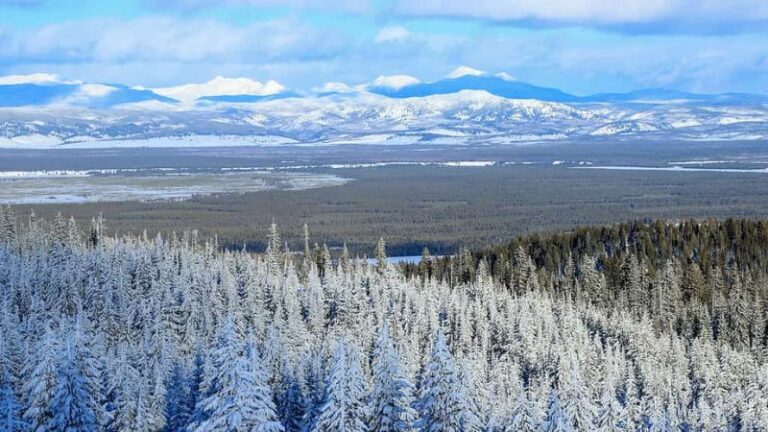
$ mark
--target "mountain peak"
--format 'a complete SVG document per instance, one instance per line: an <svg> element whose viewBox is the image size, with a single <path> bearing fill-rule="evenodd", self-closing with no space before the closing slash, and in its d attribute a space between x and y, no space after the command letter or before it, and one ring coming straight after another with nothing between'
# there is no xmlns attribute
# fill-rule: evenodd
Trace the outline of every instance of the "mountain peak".
<svg viewBox="0 0 768 432"><path fill-rule="evenodd" d="M486 75L486 72L463 65L458 67L449 73L445 78L453 79L462 77L467 76L482 76Z"/></svg>

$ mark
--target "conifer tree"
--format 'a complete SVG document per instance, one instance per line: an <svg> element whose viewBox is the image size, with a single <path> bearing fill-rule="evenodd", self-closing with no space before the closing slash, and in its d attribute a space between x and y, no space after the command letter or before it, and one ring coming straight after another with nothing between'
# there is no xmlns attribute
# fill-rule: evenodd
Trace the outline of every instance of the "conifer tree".
<svg viewBox="0 0 768 432"><path fill-rule="evenodd" d="M421 417L418 425L421 430L427 432L476 432L475 427L479 422L472 410L471 404L453 357L448 349L442 331L438 331L435 337L431 354L428 362L424 367L422 379L419 389L419 399L416 406Z"/></svg>
<svg viewBox="0 0 768 432"><path fill-rule="evenodd" d="M539 422L535 415L535 401L531 401L528 395L528 391L524 389L520 394L513 410L511 418L508 421L503 430L505 432L535 432L539 430Z"/></svg>
<svg viewBox="0 0 768 432"><path fill-rule="evenodd" d="M79 368L72 347L68 347L64 351L59 361L56 387L48 409L51 416L43 426L43 430L48 431L81 432L88 432L97 430L97 420L96 415L92 409L96 404L88 389L88 385Z"/></svg>
<svg viewBox="0 0 768 432"><path fill-rule="evenodd" d="M183 431L188 423L194 409L193 398L190 392L190 381L187 377L182 366L177 363L173 367L167 380L166 389L166 404L164 412L165 416L165 425L164 430L168 432Z"/></svg>
<svg viewBox="0 0 768 432"><path fill-rule="evenodd" d="M385 323L381 328L373 352L373 384L370 399L370 432L413 432L417 416L412 407L413 401L413 386L404 374L402 366L396 350L389 335L389 326Z"/></svg>
<svg viewBox="0 0 768 432"><path fill-rule="evenodd" d="M300 382L292 374L284 373L280 381L279 390L276 399L276 407L278 416L285 429L286 432L300 432L304 430L305 406L305 401Z"/></svg>
<svg viewBox="0 0 768 432"><path fill-rule="evenodd" d="M22 407L17 395L17 375L14 370L18 365L14 364L13 354L10 352L10 348L5 336L0 334L0 430L10 432L20 432L25 431L28 425L22 418Z"/></svg>
<svg viewBox="0 0 768 432"><path fill-rule="evenodd" d="M226 320L219 334L217 344L212 355L211 385L207 397L198 402L198 408L207 414L205 420L192 426L192 432L215 432L220 431L243 432L249 431L272 432L283 432L285 428L278 422L270 390L267 384L267 377L260 360L251 346L243 346L236 333L233 320L230 315Z"/></svg>
<svg viewBox="0 0 768 432"><path fill-rule="evenodd" d="M23 392L26 398L26 403L23 417L33 431L38 432L45 432L54 414L51 409L59 377L58 376L56 355L59 349L54 331L47 328L45 333L39 342L35 352L34 361L28 364L30 368L29 372L25 374L26 378Z"/></svg>
<svg viewBox="0 0 768 432"><path fill-rule="evenodd" d="M567 432L573 430L573 427L567 417L560 402L557 390L553 388L550 390L547 408L547 415L541 426L541 430L544 432Z"/></svg>
<svg viewBox="0 0 768 432"><path fill-rule="evenodd" d="M346 343L343 339L338 341L332 361L332 365L326 382L324 402L312 430L314 432L332 432L336 431L353 432L368 432L366 421L368 414L365 403L365 383L356 353L347 347Z"/></svg>

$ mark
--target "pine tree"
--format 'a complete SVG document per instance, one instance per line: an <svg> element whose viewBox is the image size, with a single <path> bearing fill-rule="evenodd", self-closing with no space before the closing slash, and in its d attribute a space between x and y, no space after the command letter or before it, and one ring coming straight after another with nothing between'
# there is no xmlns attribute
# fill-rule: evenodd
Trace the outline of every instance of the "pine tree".
<svg viewBox="0 0 768 432"><path fill-rule="evenodd" d="M16 380L9 359L7 351L7 346L2 336L0 336L0 431L9 432L19 432L26 431L28 426L26 422L22 419L22 407L17 398L16 391Z"/></svg>
<svg viewBox="0 0 768 432"><path fill-rule="evenodd" d="M7 306L0 307L0 345L0 430L14 432L26 430L27 424L22 418L22 407L19 400L20 390L20 374L21 370L19 349L21 349L20 336L17 330L16 323L7 310Z"/></svg>
<svg viewBox="0 0 768 432"><path fill-rule="evenodd" d="M48 409L52 416L43 426L43 430L48 431L77 432L89 432L97 430L97 419L92 407L96 404L93 399L93 395L89 393L87 383L78 367L72 347L67 347L64 351L58 367L57 384Z"/></svg>
<svg viewBox="0 0 768 432"><path fill-rule="evenodd" d="M183 431L188 423L194 408L193 398L190 392L190 381L187 377L182 366L177 363L172 367L166 386L166 404L164 412L165 414L165 431L170 432Z"/></svg>
<svg viewBox="0 0 768 432"><path fill-rule="evenodd" d="M429 362L425 365L419 391L419 399L416 406L421 418L418 424L421 431L428 432L473 432L477 430L473 427L479 424L479 420L475 417L465 388L453 358L447 347L442 331L438 331L435 338Z"/></svg>
<svg viewBox="0 0 768 432"><path fill-rule="evenodd" d="M375 248L374 254L376 261L376 268L379 273L383 273L388 268L389 264L386 251L386 244L382 236L378 241Z"/></svg>
<svg viewBox="0 0 768 432"><path fill-rule="evenodd" d="M600 405L597 412L597 417L595 423L597 430L604 432L618 432L626 429L628 421L626 411L616 397L616 392L612 381L609 377L603 384L603 390L600 401Z"/></svg>
<svg viewBox="0 0 768 432"><path fill-rule="evenodd" d="M503 429L504 432L535 432L539 430L539 419L536 418L534 405L535 401L530 400L527 390L523 390L520 394L516 403L511 417Z"/></svg>
<svg viewBox="0 0 768 432"><path fill-rule="evenodd" d="M558 394L563 413L569 424L577 430L591 430L595 427L593 422L596 416L596 411L588 388L580 372L581 367L581 363L575 359L570 359L570 369L567 376L561 378Z"/></svg>
<svg viewBox="0 0 768 432"><path fill-rule="evenodd" d="M346 343L343 339L338 341L336 350L332 360L332 366L326 382L324 402L317 419L312 429L313 432L367 432L366 420L368 415L365 403L365 383L356 353L352 350L347 348Z"/></svg>
<svg viewBox="0 0 768 432"><path fill-rule="evenodd" d="M413 386L403 373L402 366L396 350L389 335L389 326L385 323L381 329L373 351L373 386L370 398L370 432L406 432L413 431L417 415L412 408L413 400Z"/></svg>
<svg viewBox="0 0 768 432"><path fill-rule="evenodd" d="M211 385L208 396L199 402L198 409L206 412L206 419L191 428L192 432L215 432L220 431L243 432L248 431L271 432L283 432L284 428L278 421L270 390L267 384L267 376L260 359L251 346L243 346L236 334L233 319L229 316L223 326L218 338L218 343L213 353Z"/></svg>
<svg viewBox="0 0 768 432"><path fill-rule="evenodd" d="M278 417L285 428L285 432L300 432L304 430L305 405L305 401L299 381L290 374L283 374L280 385L280 389L276 397Z"/></svg>
<svg viewBox="0 0 768 432"><path fill-rule="evenodd" d="M56 354L59 350L53 330L47 329L38 345L33 362L29 364L31 370L25 374L26 378L23 392L27 398L23 417L30 426L31 430L37 432L45 432L47 426L53 417L51 410L52 402L58 384L58 378Z"/></svg>
<svg viewBox="0 0 768 432"><path fill-rule="evenodd" d="M541 429L544 432L567 432L574 430L563 409L556 389L552 388L549 394L549 398L547 406L547 414L545 419L542 424Z"/></svg>

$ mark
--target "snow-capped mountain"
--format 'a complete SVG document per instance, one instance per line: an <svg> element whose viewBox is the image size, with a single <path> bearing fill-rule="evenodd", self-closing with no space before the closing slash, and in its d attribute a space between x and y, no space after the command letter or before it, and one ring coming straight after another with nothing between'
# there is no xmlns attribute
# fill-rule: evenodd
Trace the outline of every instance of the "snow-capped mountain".
<svg viewBox="0 0 768 432"><path fill-rule="evenodd" d="M41 74L0 78L0 147L80 147L192 145L242 145L296 143L330 144L341 143L431 143L436 144L525 142L546 140L660 137L689 140L714 139L768 139L768 99L759 95L703 95L655 90L581 97L521 82L506 74L491 74L465 67L453 71L445 78L428 84L409 76L381 76L365 85L330 83L310 91L291 90L276 81L259 82L245 78L234 79L218 77L206 83L151 89L121 85L64 81L53 75Z"/></svg>
<svg viewBox="0 0 768 432"><path fill-rule="evenodd" d="M490 75L482 71L463 66L458 68L450 73L444 78L433 82L423 83L417 80L397 87L371 86L368 91L394 98L400 98L421 97L440 94L450 94L465 90L481 90L497 96L512 99L531 99L554 102L573 102L578 101L579 97L554 89L536 86L516 80L507 74Z"/></svg>

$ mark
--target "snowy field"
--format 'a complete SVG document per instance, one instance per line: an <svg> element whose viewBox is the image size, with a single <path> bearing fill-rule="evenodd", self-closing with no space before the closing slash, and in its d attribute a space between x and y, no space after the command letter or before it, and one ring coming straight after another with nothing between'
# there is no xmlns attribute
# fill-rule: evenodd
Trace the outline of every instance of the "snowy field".
<svg viewBox="0 0 768 432"><path fill-rule="evenodd" d="M96 175L92 172L74 171L58 172L8 172L0 173L0 204L82 203L87 202L145 201L154 200L182 200L197 196L202 196L223 193L242 193L269 190L299 190L340 185L346 183L348 179L329 174L290 172L201 173L181 173L159 174L153 170L153 174L125 175Z"/></svg>

